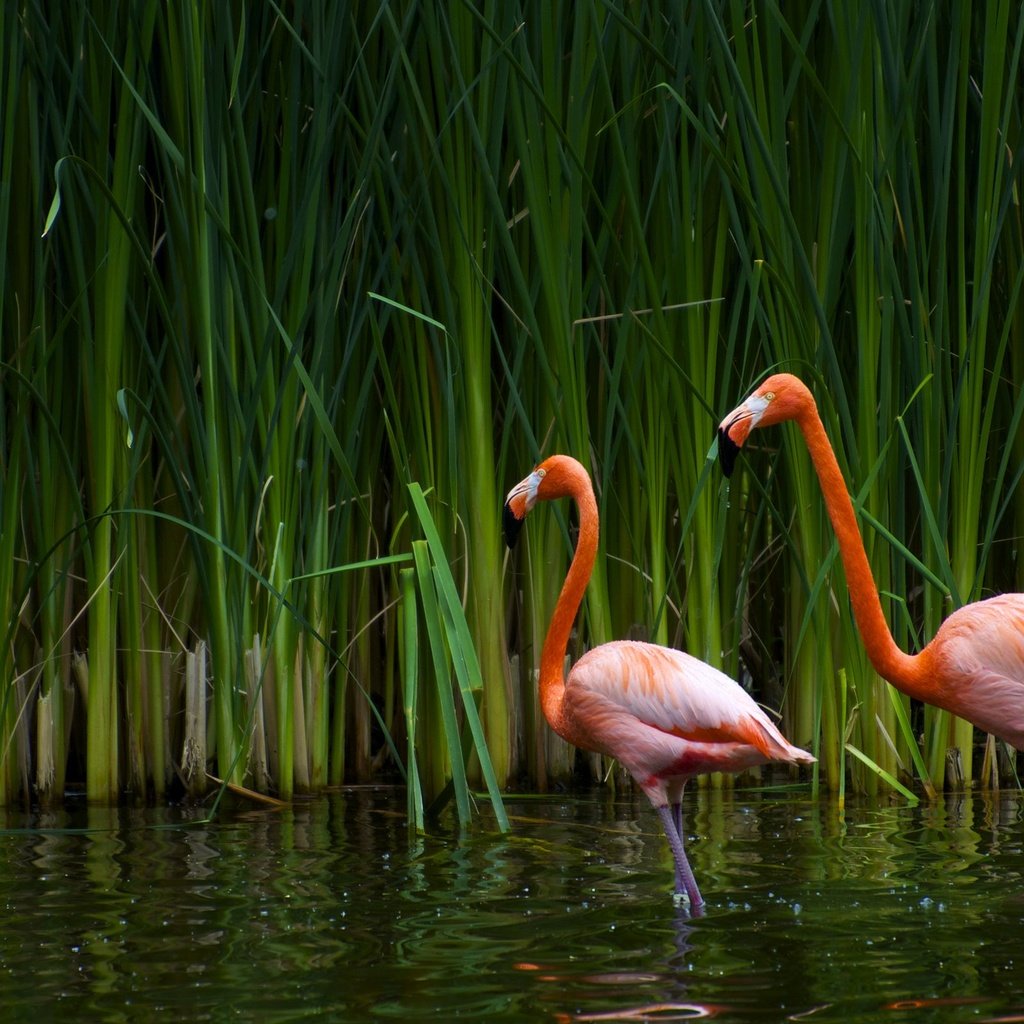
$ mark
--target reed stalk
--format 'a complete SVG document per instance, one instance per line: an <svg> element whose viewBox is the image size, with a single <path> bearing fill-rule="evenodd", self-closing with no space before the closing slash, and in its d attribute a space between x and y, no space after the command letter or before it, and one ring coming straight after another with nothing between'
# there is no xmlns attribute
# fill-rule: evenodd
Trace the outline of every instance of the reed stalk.
<svg viewBox="0 0 1024 1024"><path fill-rule="evenodd" d="M207 738L207 649L205 643L200 642L195 650L186 653L185 692L185 719L183 748L181 758L182 771L186 792L193 797L200 797L206 790Z"/></svg>
<svg viewBox="0 0 1024 1024"><path fill-rule="evenodd" d="M402 569L400 573L402 600L401 612L402 646L403 704L407 733L407 803L410 828L421 833L425 828L424 799L419 777L417 736L419 724L418 711L420 686L419 671L419 646L418 615L416 607L415 569Z"/></svg>
<svg viewBox="0 0 1024 1024"><path fill-rule="evenodd" d="M101 123L88 159L94 167L106 167L108 139L111 151L109 203L101 201L93 208L96 224L91 262L93 309L83 322L86 346L82 382L85 418L89 437L89 501L94 517L90 540L88 583L91 595L88 644L90 668L86 792L91 802L110 803L120 790L120 687L117 652L118 572L127 547L115 534L115 519L109 510L123 503L129 489L126 460L116 399L117 386L125 367L125 346L134 336L127 314L132 301L132 243L124 224L134 211L140 185L137 172L142 152L142 119L128 83L149 62L153 28L153 18L126 25L112 11L105 24L94 26L98 31L112 35L130 25L129 39L121 56L122 77L110 62L94 65L85 73L81 101L84 110L110 112L110 123ZM93 29L87 16L80 24L86 34ZM142 774L136 757L132 762L137 773Z"/></svg>

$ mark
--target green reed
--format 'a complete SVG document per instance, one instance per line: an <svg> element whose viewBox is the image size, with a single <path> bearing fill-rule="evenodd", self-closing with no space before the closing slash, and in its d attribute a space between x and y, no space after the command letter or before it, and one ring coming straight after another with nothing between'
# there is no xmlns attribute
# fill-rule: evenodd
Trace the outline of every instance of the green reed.
<svg viewBox="0 0 1024 1024"><path fill-rule="evenodd" d="M574 539L571 511L530 520L515 557L504 555L499 529L502 496L543 454L568 450L591 468L602 515L601 551L571 651L629 634L681 646L737 675L819 759L815 783L840 791L943 786L947 747L960 748L965 783L972 781L972 730L898 696L874 674L862 650L816 478L794 430L758 439L727 487L708 458L715 423L772 367L792 369L811 383L849 483L894 635L908 649L929 637L952 604L1021 585L1014 540L1024 522L1020 303L1024 250L1019 198L1021 17L1012 4L701 3L657 10L605 0L569 5L290 5L117 4L102 10L78 0L51 11L36 1L6 6L0 18L0 272L0 460L0 615L0 794L56 802L70 783L98 802L173 795L188 748L217 779L283 795L372 778L405 782L412 825L423 829L448 799L463 824L482 785L502 822L499 790L518 777L540 788L572 773L576 755L540 719L535 665ZM211 783L198 768L189 781L198 795Z"/></svg>
<svg viewBox="0 0 1024 1024"><path fill-rule="evenodd" d="M1007 140L1020 111L1003 75L1016 75L1021 23L1010 25L1004 9L970 22L963 6L945 12L927 6L879 10L834 8L840 19L833 35L813 15L805 27L790 21L783 30L792 65L812 86L804 95L790 83L784 112L757 106L766 88L751 70L739 112L758 142L754 153L770 151L771 130L823 138L816 160L797 171L791 163L810 154L790 145L769 162L764 182L744 183L744 192L777 197L780 168L793 180L778 226L771 226L772 205L756 213L757 233L770 226L770 315L786 314L771 327L770 360L817 381L825 420L861 506L866 542L889 612L898 640L912 647L916 638L930 636L943 614L943 594L925 587L923 598L914 599L915 576L893 538L915 536L957 602L976 596L991 566L978 566L977 553L992 549L999 516L985 515L977 501L991 473L991 419L1008 382L1000 358L981 336L1003 228L1016 227L1005 215L1015 186L1006 171ZM910 771L917 740L906 726L906 701L887 699L865 663L848 612L840 616L840 659L851 659L855 741L883 771ZM808 464L796 445L787 445L786 459L802 467L793 530L807 531L809 507L820 522L813 547L802 541L799 560L810 576L824 561L831 542ZM962 750L966 780L970 781L971 729L963 722L948 732L943 717L925 710L926 783L940 781L947 746ZM976 118L970 75L978 52L993 64L979 122ZM823 725L834 719L834 670L819 662ZM906 415L913 421L921 471L908 491L909 432L896 429ZM746 34L770 47L779 11ZM821 629L833 618L829 591L816 589ZM837 742L825 734L826 754L834 758ZM752 70L772 62L759 51ZM924 109L932 116L920 124L912 113ZM806 287L809 269L817 276L813 293ZM765 78L768 91L780 80L773 73ZM949 317L959 306L964 313L958 324ZM995 334L1010 337L1010 327L999 325ZM975 131L986 146L972 146Z"/></svg>

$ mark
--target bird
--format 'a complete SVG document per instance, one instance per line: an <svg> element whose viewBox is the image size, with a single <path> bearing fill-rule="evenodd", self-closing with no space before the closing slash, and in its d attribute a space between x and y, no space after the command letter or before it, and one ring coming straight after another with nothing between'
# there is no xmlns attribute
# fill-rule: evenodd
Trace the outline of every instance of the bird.
<svg viewBox="0 0 1024 1024"><path fill-rule="evenodd" d="M907 654L896 643L884 616L879 595L856 520L853 504L811 392L797 376L784 373L768 377L745 401L723 419L718 430L718 454L724 474L730 476L738 453L752 431L792 419L801 431L820 482L826 508L836 535L855 619L871 664L881 677L912 698L947 710L1020 750L1024 748L1024 594L1008 593L964 605L944 619L932 640L916 654Z"/></svg>
<svg viewBox="0 0 1024 1024"><path fill-rule="evenodd" d="M651 802L660 817L675 864L675 901L698 913L705 904L685 853L682 800L685 783L702 772L734 772L774 760L808 765L816 758L788 742L765 712L739 684L719 670L679 650L647 642L613 641L590 649L563 674L570 633L595 564L599 537L599 512L590 476L578 459L560 453L549 456L509 491L503 509L503 531L510 550L514 545L525 518L538 502L571 497L578 509L578 538L570 565L548 627L540 658L539 695L544 716L553 731L576 747L616 758Z"/></svg>

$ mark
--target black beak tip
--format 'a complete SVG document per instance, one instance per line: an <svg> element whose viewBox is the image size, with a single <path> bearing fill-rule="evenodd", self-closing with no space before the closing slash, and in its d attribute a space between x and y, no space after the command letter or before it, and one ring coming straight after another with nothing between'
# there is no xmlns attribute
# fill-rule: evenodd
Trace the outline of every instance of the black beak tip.
<svg viewBox="0 0 1024 1024"><path fill-rule="evenodd" d="M726 430L720 428L718 432L718 457L723 473L727 478L731 476L740 448L731 438Z"/></svg>
<svg viewBox="0 0 1024 1024"><path fill-rule="evenodd" d="M503 531L506 544L509 549L514 547L523 524L523 521L515 515L508 503L503 506Z"/></svg>

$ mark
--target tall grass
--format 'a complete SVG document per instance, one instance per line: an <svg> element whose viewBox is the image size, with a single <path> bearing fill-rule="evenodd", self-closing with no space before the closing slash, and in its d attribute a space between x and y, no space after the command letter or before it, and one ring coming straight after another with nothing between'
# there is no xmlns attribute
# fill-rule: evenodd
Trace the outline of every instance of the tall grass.
<svg viewBox="0 0 1024 1024"><path fill-rule="evenodd" d="M211 777L284 796L356 780L390 779L408 786L411 823L422 828L449 804L465 823L483 786L501 827L500 789L516 780L542 788L574 771L575 753L547 730L536 702L536 660L573 540L572 515L529 522L522 554L504 556L498 528L502 494L543 454L566 449L593 471L602 515L602 546L573 647L631 634L681 646L737 675L820 760L815 784L841 791L946 785L947 748L958 748L964 784L980 762L971 728L911 704L873 675L849 613L841 567L810 463L791 431L726 487L707 457L715 423L772 366L793 369L812 383L860 512L868 550L897 639L909 648L930 636L952 604L1020 585L1021 329L1021 15L1012 4L697 3L659 10L607 0L568 5L141 4L25 3L0 13L0 276L0 623L0 794L56 802L70 785L97 802L203 793Z"/></svg>

